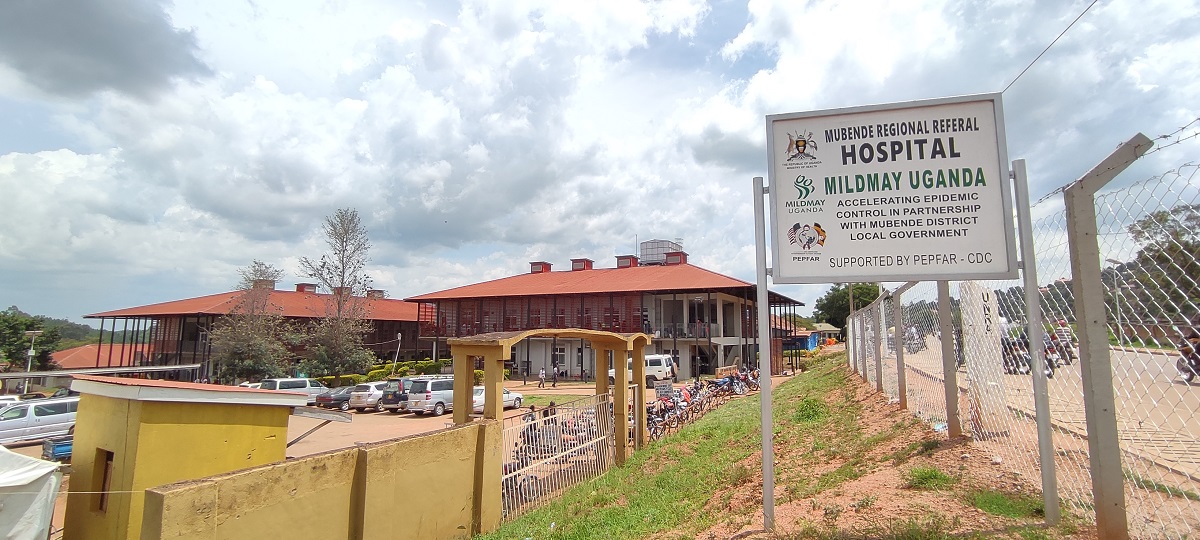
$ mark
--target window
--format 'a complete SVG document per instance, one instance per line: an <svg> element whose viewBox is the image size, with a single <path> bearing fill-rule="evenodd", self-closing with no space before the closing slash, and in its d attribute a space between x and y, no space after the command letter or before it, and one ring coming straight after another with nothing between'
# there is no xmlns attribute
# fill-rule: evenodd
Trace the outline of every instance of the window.
<svg viewBox="0 0 1200 540"><path fill-rule="evenodd" d="M28 407L22 406L20 407L12 407L0 413L0 421L17 419L26 417Z"/></svg>
<svg viewBox="0 0 1200 540"><path fill-rule="evenodd" d="M453 380L439 380L437 381L433 381L432 389L436 391L447 390L453 390Z"/></svg>
<svg viewBox="0 0 1200 540"><path fill-rule="evenodd" d="M65 414L70 412L70 403L66 402L59 402L61 403L56 403L37 405L34 408L34 415L40 417Z"/></svg>
<svg viewBox="0 0 1200 540"><path fill-rule="evenodd" d="M301 380L286 380L279 382L279 389L294 389L305 388L307 385L307 381Z"/></svg>
<svg viewBox="0 0 1200 540"><path fill-rule="evenodd" d="M560 366L565 364L565 345L560 347L555 347L552 356L552 365Z"/></svg>
<svg viewBox="0 0 1200 540"><path fill-rule="evenodd" d="M95 467L93 473L93 490L96 496L94 509L100 512L106 512L113 471L114 453L97 447L96 454Z"/></svg>
<svg viewBox="0 0 1200 540"><path fill-rule="evenodd" d="M325 386L318 381L314 380L309 380L308 383L309 387L316 388L322 388Z"/></svg>
<svg viewBox="0 0 1200 540"><path fill-rule="evenodd" d="M260 385L260 389L269 390L277 390L278 381L272 380L263 380Z"/></svg>

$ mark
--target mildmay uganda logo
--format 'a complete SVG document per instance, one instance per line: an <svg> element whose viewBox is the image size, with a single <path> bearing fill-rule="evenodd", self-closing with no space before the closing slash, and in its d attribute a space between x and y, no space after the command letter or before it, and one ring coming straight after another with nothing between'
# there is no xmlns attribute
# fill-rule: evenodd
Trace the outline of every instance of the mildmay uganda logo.
<svg viewBox="0 0 1200 540"><path fill-rule="evenodd" d="M807 224L796 223L788 230L788 236L790 244L798 244L802 250L809 250L816 246L823 246L827 236L824 230L819 223Z"/></svg>
<svg viewBox="0 0 1200 540"><path fill-rule="evenodd" d="M786 162L801 160L808 160L817 159L810 151L818 149L814 138L812 132L804 133L798 131L794 133L788 133L788 145L786 151L787 157Z"/></svg>
<svg viewBox="0 0 1200 540"><path fill-rule="evenodd" d="M799 191L797 199L806 199L814 192L813 181L803 175L799 175L794 182L794 187Z"/></svg>

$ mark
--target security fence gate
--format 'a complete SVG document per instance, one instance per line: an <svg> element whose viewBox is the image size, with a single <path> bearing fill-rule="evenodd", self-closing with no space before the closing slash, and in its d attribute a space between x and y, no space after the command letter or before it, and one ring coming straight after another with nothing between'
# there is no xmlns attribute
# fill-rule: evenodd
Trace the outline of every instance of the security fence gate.
<svg viewBox="0 0 1200 540"><path fill-rule="evenodd" d="M533 508L574 485L600 475L612 467L615 461L613 406L611 395L602 394L548 407L505 420L503 429L502 520L508 521Z"/></svg>
<svg viewBox="0 0 1200 540"><path fill-rule="evenodd" d="M1200 378L1180 363L1179 341L1200 331L1200 166L1187 164L1165 174L1081 200L1083 208L1064 212L1072 187L1064 188L1064 198L1049 197L1031 206L1034 262L1040 277L1036 291L1027 291L1022 281L938 282L915 282L889 287L875 302L853 313L847 321L849 364L870 383L942 432L971 434L975 445L1000 460L1013 484L1047 489L1071 512L1097 522L1101 538L1196 538L1200 521ZM1038 385L1043 380L1047 413L1039 438Z"/></svg>

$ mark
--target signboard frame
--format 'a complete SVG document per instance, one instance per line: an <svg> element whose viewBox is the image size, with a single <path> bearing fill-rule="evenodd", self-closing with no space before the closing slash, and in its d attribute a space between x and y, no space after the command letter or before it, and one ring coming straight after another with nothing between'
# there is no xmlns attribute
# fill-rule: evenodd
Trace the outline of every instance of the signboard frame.
<svg viewBox="0 0 1200 540"><path fill-rule="evenodd" d="M1015 226L1013 215L1012 181L1008 163L1001 93L989 93L854 107L770 115L766 117L769 198L770 246L773 263L772 279L775 283L788 284L866 282L893 282L934 280L1015 279L1018 275ZM894 112L911 116L925 110L950 105L979 104L990 104L993 115L988 120L994 123L994 131L977 129L980 138L994 136L996 163L989 160L970 162L994 169L995 176L988 181L999 183L1000 215L987 222L976 221L976 231L998 224L1003 232L1003 253L977 270L964 269L962 263L945 272L932 272L920 265L860 267L852 269L830 267L818 252L818 264L809 265L803 272L798 270L784 252L789 232L785 222L796 218L786 219L780 212L784 186L778 174L780 155L787 150L779 145L789 141L776 140L776 123L806 119L835 122L847 117L868 113L872 123L878 122L879 113ZM995 205L997 201L989 197L982 204ZM955 254L955 260L966 260L965 255ZM880 137L858 137L864 141ZM826 233L821 231L822 243ZM836 156L838 152L824 152Z"/></svg>

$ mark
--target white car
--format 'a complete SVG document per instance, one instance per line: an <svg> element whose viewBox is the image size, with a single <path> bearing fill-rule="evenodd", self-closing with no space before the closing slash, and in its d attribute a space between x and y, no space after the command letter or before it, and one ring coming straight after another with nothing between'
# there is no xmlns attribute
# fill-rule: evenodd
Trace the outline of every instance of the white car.
<svg viewBox="0 0 1200 540"><path fill-rule="evenodd" d="M523 395L515 392L511 392L507 389L503 389L503 408L520 408L523 400ZM473 393L473 408L474 412L479 413L483 412L485 396L484 395L485 389L481 386L475 386Z"/></svg>
<svg viewBox="0 0 1200 540"><path fill-rule="evenodd" d="M351 390L349 401L349 407L361 413L366 412L369 408L379 412L383 410L381 400L387 381L376 381L357 385Z"/></svg>

